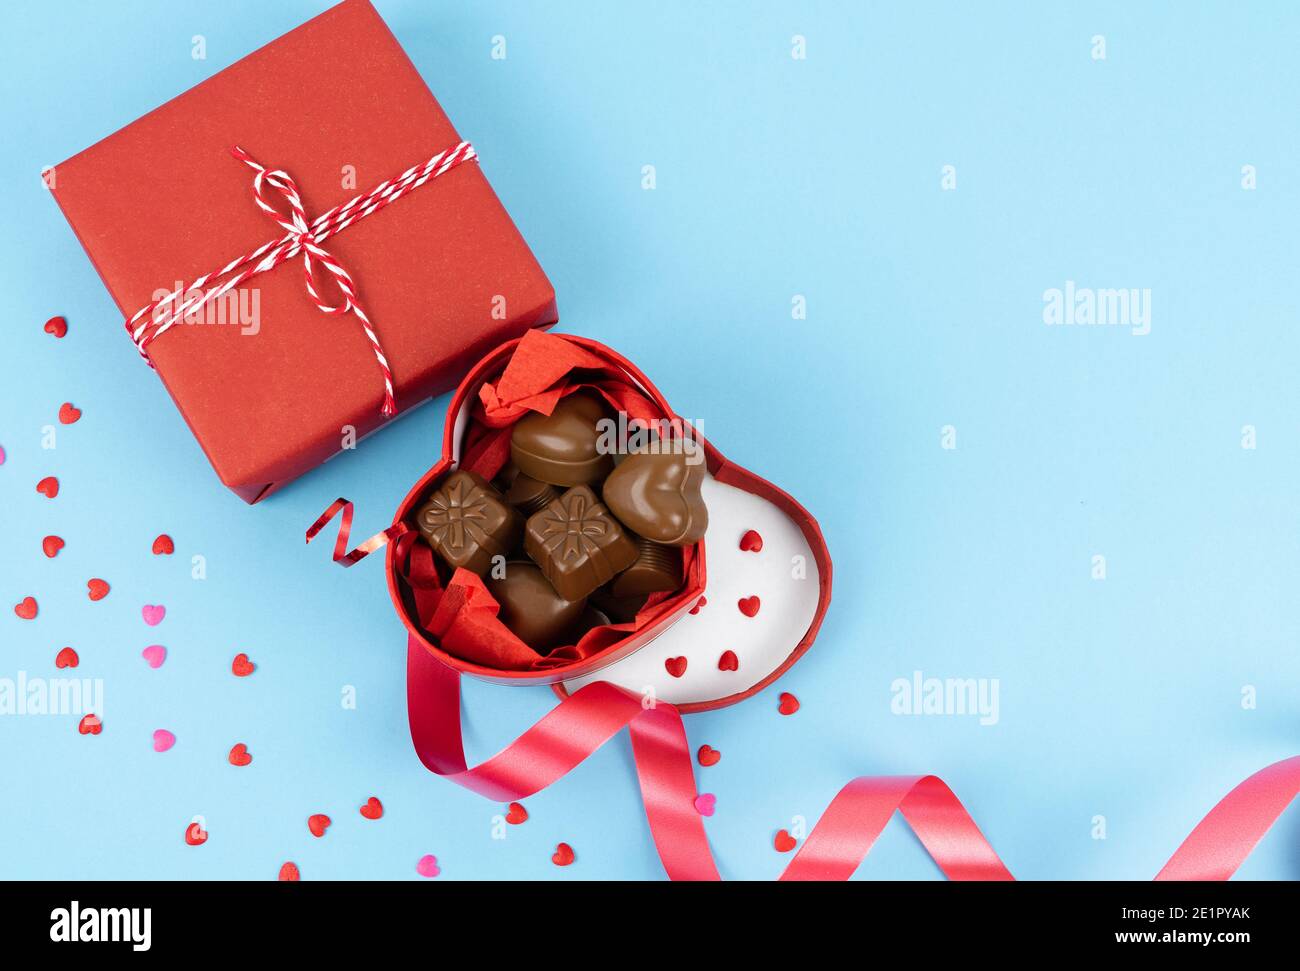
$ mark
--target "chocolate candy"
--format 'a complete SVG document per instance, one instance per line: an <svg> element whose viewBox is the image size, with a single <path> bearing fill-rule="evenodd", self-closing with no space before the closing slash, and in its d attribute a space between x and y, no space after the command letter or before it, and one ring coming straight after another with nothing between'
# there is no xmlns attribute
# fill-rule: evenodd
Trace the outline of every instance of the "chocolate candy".
<svg viewBox="0 0 1300 971"><path fill-rule="evenodd" d="M682 554L678 549L669 547L638 537L638 558L632 565L615 577L610 586L610 594L616 598L644 598L651 593L676 589L682 583Z"/></svg>
<svg viewBox="0 0 1300 971"><path fill-rule="evenodd" d="M498 492L477 473L459 470L449 474L415 514L416 525L423 537L445 562L455 568L466 568L481 576L492 566L492 557L509 555L517 545L524 521L515 509L505 503Z"/></svg>
<svg viewBox="0 0 1300 971"><path fill-rule="evenodd" d="M583 485L572 488L528 519L525 530L525 549L560 595L569 600L581 599L631 565L638 557L637 544L600 501L590 487Z"/></svg>
<svg viewBox="0 0 1300 971"><path fill-rule="evenodd" d="M503 577L486 579L486 586L501 607L498 617L519 639L542 655L558 645L578 638L569 636L583 616L586 605L585 597L570 601L561 597L535 564L525 560L507 562Z"/></svg>
<svg viewBox="0 0 1300 971"><path fill-rule="evenodd" d="M609 625L612 621L606 614L588 602L582 615L567 640L572 643L576 643L591 630L597 627Z"/></svg>
<svg viewBox="0 0 1300 971"><path fill-rule="evenodd" d="M608 417L604 405L592 393L576 392L560 400L550 416L532 412L516 422L511 435L511 457L521 472L539 481L565 487L594 483L603 478L613 466L612 456L601 451L597 446L601 438L597 423Z"/></svg>
<svg viewBox="0 0 1300 971"><path fill-rule="evenodd" d="M645 595L622 597L615 596L612 592L612 584L607 584L591 594L589 602L612 618L613 623L629 623L633 621L647 599Z"/></svg>
<svg viewBox="0 0 1300 971"><path fill-rule="evenodd" d="M526 519L544 507L562 493L555 486L540 481L522 473L514 463L508 463L500 477L503 484L503 497L506 502L518 509L522 516Z"/></svg>
<svg viewBox="0 0 1300 971"><path fill-rule="evenodd" d="M624 525L644 538L669 546L686 546L694 543L704 536L708 521L707 510L701 496L701 487L706 470L702 455L697 448L689 454L683 449L664 442L662 452L645 451L627 456L609 476L603 485L603 498L609 509Z"/></svg>

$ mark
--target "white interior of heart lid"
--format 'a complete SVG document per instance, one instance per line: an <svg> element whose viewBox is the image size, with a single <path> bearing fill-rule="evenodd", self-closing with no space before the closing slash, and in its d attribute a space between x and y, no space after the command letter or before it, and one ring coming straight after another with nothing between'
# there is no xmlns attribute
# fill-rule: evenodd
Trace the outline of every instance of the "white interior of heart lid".
<svg viewBox="0 0 1300 971"><path fill-rule="evenodd" d="M707 603L694 614L687 614L641 649L586 676L563 683L570 693L595 680L606 680L638 693L653 689L655 698L674 704L707 703L749 690L782 666L806 634L815 617L819 600L819 576L816 560L802 531L780 508L759 496L706 476L701 492L710 514L705 541ZM740 541L750 529L758 533L763 543L760 552L741 550ZM758 611L751 617L740 609L740 600L758 597ZM735 652L736 670L721 670L719 663L725 651ZM669 670L680 670L680 658L686 658L685 670L677 677Z"/></svg>

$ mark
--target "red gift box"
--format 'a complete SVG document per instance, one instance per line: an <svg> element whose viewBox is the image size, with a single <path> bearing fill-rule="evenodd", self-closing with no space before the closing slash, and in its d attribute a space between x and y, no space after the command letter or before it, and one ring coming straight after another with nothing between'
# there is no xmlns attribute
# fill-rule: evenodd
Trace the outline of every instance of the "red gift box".
<svg viewBox="0 0 1300 971"><path fill-rule="evenodd" d="M460 143L460 137L383 21L366 0L346 0L63 163L49 180L55 197L125 317L286 232L252 198L253 171L230 156L237 143L269 169L281 169L295 180L308 221ZM147 346L149 357L222 482L253 503L383 424L384 378L360 321L352 314L326 316L305 290L301 258L254 276L200 318L227 322L177 324ZM494 346L558 320L553 288L475 162L469 161L439 176L321 243L352 279L388 362L399 412L453 388L473 362ZM334 282L324 282L323 303L339 302ZM331 279L317 262L317 279Z"/></svg>

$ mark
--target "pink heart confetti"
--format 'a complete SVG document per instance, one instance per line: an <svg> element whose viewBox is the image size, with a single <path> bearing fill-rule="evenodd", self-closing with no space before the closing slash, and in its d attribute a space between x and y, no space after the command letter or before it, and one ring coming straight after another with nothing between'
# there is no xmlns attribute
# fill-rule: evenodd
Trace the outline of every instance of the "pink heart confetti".
<svg viewBox="0 0 1300 971"><path fill-rule="evenodd" d="M141 656L151 668L156 669L162 666L166 658L167 652L165 646L155 644L147 647L141 652Z"/></svg>
<svg viewBox="0 0 1300 971"><path fill-rule="evenodd" d="M433 855L426 855L421 857L417 864L416 869L419 874L424 877L429 878L437 877L441 872L436 859Z"/></svg>
<svg viewBox="0 0 1300 971"><path fill-rule="evenodd" d="M5 449L0 445L0 465L4 465L6 458Z"/></svg>
<svg viewBox="0 0 1300 971"><path fill-rule="evenodd" d="M153 747L156 752L164 752L170 749L175 743L176 739L173 733L165 729L156 729L153 734Z"/></svg>
<svg viewBox="0 0 1300 971"><path fill-rule="evenodd" d="M164 619L166 612L165 606L147 604L143 606L141 611L144 622L150 626L157 626Z"/></svg>
<svg viewBox="0 0 1300 971"><path fill-rule="evenodd" d="M701 816L710 817L714 814L716 802L716 796L711 793L705 793L697 796L694 801L694 806L696 810Z"/></svg>

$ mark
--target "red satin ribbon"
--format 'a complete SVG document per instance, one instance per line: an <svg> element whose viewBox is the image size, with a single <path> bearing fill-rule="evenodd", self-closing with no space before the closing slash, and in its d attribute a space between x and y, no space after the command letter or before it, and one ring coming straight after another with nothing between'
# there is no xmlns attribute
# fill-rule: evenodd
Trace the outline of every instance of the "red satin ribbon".
<svg viewBox="0 0 1300 971"><path fill-rule="evenodd" d="M420 759L431 771L498 802L522 799L555 782L625 727L629 729L640 787L652 837L670 879L720 880L694 800L697 794L690 754L680 714L668 703L645 708L637 695L606 682L595 682L572 694L499 754L468 769L461 739L459 675L434 658L413 638L408 645L408 705L412 737ZM897 809L946 876L954 880L1007 880L1014 879L952 791L936 776L857 777L838 793L779 879L786 880L848 880ZM1201 821L1158 874L1156 880L1225 880L1231 877L1300 789L1299 755L1271 765L1239 784Z"/></svg>
<svg viewBox="0 0 1300 971"><path fill-rule="evenodd" d="M1274 763L1257 772L1231 790L1197 825L1158 874L1155 880L1225 880L1229 879L1300 791L1300 755Z"/></svg>
<svg viewBox="0 0 1300 971"><path fill-rule="evenodd" d="M640 784L652 835L668 875L673 879L719 879L700 817L693 804L696 793L687 742L680 714L670 704L643 707L640 697L607 682L596 682L575 692L501 752L474 768L467 768L461 736L459 674L436 660L412 638L408 650L408 709L411 732L417 755L429 770L499 803L525 798L556 782L626 726L630 729Z"/></svg>
<svg viewBox="0 0 1300 971"><path fill-rule="evenodd" d="M408 707L412 737L420 759L431 771L500 803L525 798L558 780L625 727L629 729L641 792L653 840L668 876L675 880L720 880L694 799L697 794L690 754L680 713L668 703L645 708L639 696L607 682L594 682L571 695L500 753L473 768L467 768L461 737L459 675L433 657L413 638L408 644ZM927 777L856 778L838 794L783 873L781 880L845 880L855 871L896 809L901 811L939 866L952 880L1012 879L959 801L939 778Z"/></svg>

